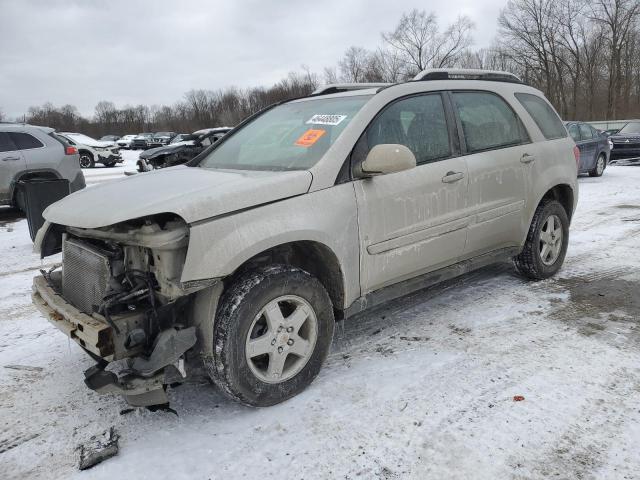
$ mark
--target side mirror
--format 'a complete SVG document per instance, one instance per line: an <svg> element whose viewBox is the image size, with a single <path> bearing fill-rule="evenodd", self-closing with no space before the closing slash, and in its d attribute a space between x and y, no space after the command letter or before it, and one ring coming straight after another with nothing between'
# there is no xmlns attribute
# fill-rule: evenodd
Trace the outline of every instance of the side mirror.
<svg viewBox="0 0 640 480"><path fill-rule="evenodd" d="M416 167L416 160L412 151L404 145L396 144L379 144L372 148L363 162L361 166L362 171L365 176L374 176L394 173L410 169Z"/></svg>

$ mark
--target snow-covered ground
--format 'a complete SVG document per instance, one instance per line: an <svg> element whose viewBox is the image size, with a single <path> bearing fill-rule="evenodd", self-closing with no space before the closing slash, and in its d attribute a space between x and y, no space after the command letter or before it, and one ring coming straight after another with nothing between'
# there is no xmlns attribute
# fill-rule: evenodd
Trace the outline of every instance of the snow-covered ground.
<svg viewBox="0 0 640 480"><path fill-rule="evenodd" d="M84 387L82 372L93 364L89 357L41 317L29 303L30 282L41 262L32 252L25 221L6 211L0 214L0 478L164 479L304 478L308 479L403 478L428 479L457 478L640 478L640 254L640 168L612 166L601 179L580 178L580 204L572 226L569 252L562 272L554 279L532 284L514 275L509 265L491 267L338 324L332 353L318 379L304 393L278 406L255 410L229 402L210 385L187 385L168 391L177 414L139 410L121 415L127 404L119 397L98 395ZM85 472L78 472L76 445L112 425L121 433L119 455ZM88 183L105 181L133 166L135 154L127 153L127 166L88 171Z"/></svg>

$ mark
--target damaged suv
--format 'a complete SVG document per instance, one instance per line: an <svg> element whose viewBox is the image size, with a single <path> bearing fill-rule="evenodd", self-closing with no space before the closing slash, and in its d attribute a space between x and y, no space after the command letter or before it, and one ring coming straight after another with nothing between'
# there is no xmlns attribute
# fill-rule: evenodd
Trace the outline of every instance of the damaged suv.
<svg viewBox="0 0 640 480"><path fill-rule="evenodd" d="M503 72L429 70L407 83L391 85L335 85L320 89L311 96L280 103L248 119L187 164L107 183L72 195L48 208L36 244L43 257L62 250L62 265L34 279L33 301L51 322L78 343L97 363L85 373L85 383L99 393L121 393L133 406L167 403L166 387L204 371L227 396L251 406L270 406L298 394L313 381L328 353L337 319L344 319L370 307L495 262L512 259L518 271L532 280L546 278L560 270L567 248L570 222L577 200L577 148L554 110L539 91L523 84L514 76ZM108 198L111 209L97 209Z"/></svg>

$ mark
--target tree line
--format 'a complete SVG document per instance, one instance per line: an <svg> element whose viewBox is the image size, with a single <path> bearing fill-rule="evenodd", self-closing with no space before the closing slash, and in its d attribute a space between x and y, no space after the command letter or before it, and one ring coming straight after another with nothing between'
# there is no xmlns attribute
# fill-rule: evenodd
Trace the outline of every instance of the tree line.
<svg viewBox="0 0 640 480"><path fill-rule="evenodd" d="M416 9L403 14L394 29L381 33L381 44L373 50L358 46L349 47L335 65L318 74L304 67L298 72L293 72L273 86L244 89L194 90L187 92L182 100L172 105L144 105L117 107L113 102L102 101L97 104L93 118L84 118L72 104L56 107L49 103L29 108L24 118L29 123L51 126L59 130L80 131L95 136L156 131L190 132L205 127L236 125L245 118L273 103L310 94L319 84L342 82L400 82L408 80L425 68L477 68L509 71L518 75L528 84L542 90L565 120L610 120L640 117L640 0L510 0L500 13L496 38L491 48L473 49L473 21L462 15L449 25L441 26L435 14Z"/></svg>

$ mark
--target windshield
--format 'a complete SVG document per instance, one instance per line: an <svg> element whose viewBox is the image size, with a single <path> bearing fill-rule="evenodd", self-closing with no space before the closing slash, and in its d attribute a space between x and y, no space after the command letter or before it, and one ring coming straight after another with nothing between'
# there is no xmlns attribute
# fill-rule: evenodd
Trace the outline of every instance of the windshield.
<svg viewBox="0 0 640 480"><path fill-rule="evenodd" d="M626 125L617 133L622 134L636 134L640 133L640 123L630 123Z"/></svg>
<svg viewBox="0 0 640 480"><path fill-rule="evenodd" d="M321 98L290 103L278 106L261 115L239 130L201 161L198 165L203 168L220 168L258 170L295 170L308 169L318 162L361 108L372 97L368 95L359 96L330 98Z"/></svg>
<svg viewBox="0 0 640 480"><path fill-rule="evenodd" d="M90 137L83 134L68 134L67 136L78 143L95 142L96 142L96 140Z"/></svg>

